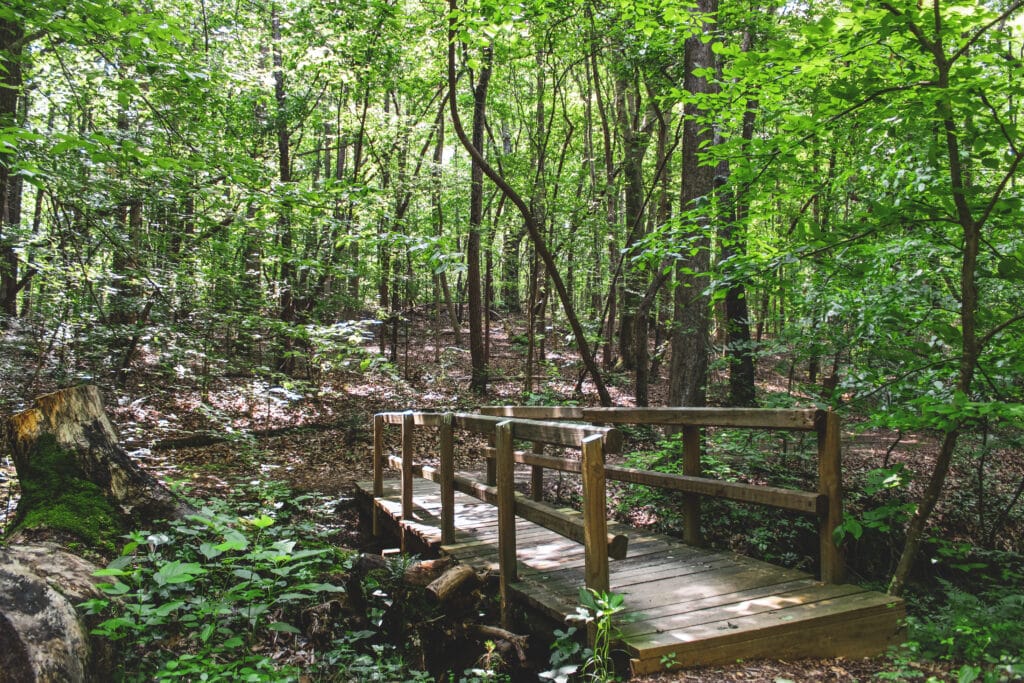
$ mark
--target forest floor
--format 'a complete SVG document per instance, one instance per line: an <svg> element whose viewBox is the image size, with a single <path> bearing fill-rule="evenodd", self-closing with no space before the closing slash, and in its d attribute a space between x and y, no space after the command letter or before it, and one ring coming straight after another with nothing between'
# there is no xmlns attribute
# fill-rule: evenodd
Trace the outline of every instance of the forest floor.
<svg viewBox="0 0 1024 683"><path fill-rule="evenodd" d="M318 507L317 522L331 529L334 544L356 550L366 545L354 503L354 482L371 478L371 416L378 411L437 408L470 410L480 403L523 403L521 365L525 354L500 327L493 330L490 363L492 382L484 399L468 394L469 354L452 346L436 349L430 342L400 350L398 363L382 370L333 372L317 380L283 387L249 375L204 380L194 377L168 377L145 371L133 375L126 389L105 399L127 450L147 468L165 480L183 483L187 494L197 498L224 497L227 493L263 482L282 482ZM864 681L893 667L888 658L740 662L731 666L686 670L634 679L650 683L670 681ZM936 449L932 440L904 435L895 445L896 435L874 432L845 435L844 470L848 478L880 465L883 458L905 463L916 472L924 472ZM533 392L548 399L573 396L578 360L562 348L547 353L547 372ZM0 458L0 530L13 513L17 498L17 479L8 457ZM772 363L763 362L759 390L785 393L787 380ZM628 381L611 387L617 405L631 405ZM940 667L926 666L920 673L942 679L951 674ZM662 383L652 386L652 405L664 405ZM431 338L430 330L422 330L422 340ZM742 538L734 549L744 551ZM456 467L473 467L464 461Z"/></svg>

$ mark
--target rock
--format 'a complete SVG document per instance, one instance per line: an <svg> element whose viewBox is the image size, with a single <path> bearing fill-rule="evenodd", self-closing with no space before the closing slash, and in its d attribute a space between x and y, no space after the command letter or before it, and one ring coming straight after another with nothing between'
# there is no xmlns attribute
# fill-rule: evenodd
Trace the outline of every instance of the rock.
<svg viewBox="0 0 1024 683"><path fill-rule="evenodd" d="M0 683L71 683L110 680L112 658L109 642L89 637L89 627L75 609L75 605L88 599L102 597L102 593L94 586L92 574L97 570L96 566L51 544L13 545L0 549Z"/></svg>

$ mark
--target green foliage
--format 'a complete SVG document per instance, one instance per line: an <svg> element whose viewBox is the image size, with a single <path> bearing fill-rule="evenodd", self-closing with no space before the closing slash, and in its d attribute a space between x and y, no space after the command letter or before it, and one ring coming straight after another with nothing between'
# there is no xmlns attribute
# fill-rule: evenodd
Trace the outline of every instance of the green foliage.
<svg viewBox="0 0 1024 683"><path fill-rule="evenodd" d="M489 640L484 643L485 651L478 662L476 667L465 670L457 683L510 683L511 677L503 669L505 662L497 651L496 644ZM455 679L454 674L450 674L449 678L454 683Z"/></svg>
<svg viewBox="0 0 1024 683"><path fill-rule="evenodd" d="M866 499L879 501L875 504L868 502L860 517L845 512L842 524L834 530L834 539L837 544L843 542L848 536L856 540L860 540L865 528L874 530L886 534L900 528L911 516L915 506L906 500L906 489L909 484L909 476L904 465L900 463L886 468L878 468L867 472L861 492Z"/></svg>
<svg viewBox="0 0 1024 683"><path fill-rule="evenodd" d="M549 680L558 683L568 683L570 677L580 669L580 660L583 655L584 649L578 636L576 627L569 626L565 631L554 629L555 640L551 643L551 653L549 657L551 668L539 674L540 680Z"/></svg>
<svg viewBox="0 0 1024 683"><path fill-rule="evenodd" d="M726 547L786 566L805 566L817 556L817 533L814 520L806 516L759 506L744 505L709 497L702 502L702 532L710 544ZM753 481L811 491L816 474L811 440L742 430L715 430L708 435L707 448L701 457L702 476L730 481ZM682 515L684 494L640 485L624 485L616 488L616 512L622 518L652 520L655 528L663 532L680 535L685 522ZM626 453L625 457L627 466L674 474L682 474L683 435L679 433L657 440L651 448Z"/></svg>
<svg viewBox="0 0 1024 683"><path fill-rule="evenodd" d="M551 658L551 663L555 668L544 675L550 680L561 681L565 675L576 672L582 680L592 680L604 683L618 680L612 656L612 646L619 633L614 617L624 609L624 598L621 594L600 592L591 589L579 588L579 603L574 614L566 617L567 621L584 624L592 638L592 647L584 649L580 654L583 661L578 668L571 671L566 669L566 659L577 653L574 649L556 643ZM570 639L574 632L571 628L561 636Z"/></svg>
<svg viewBox="0 0 1024 683"><path fill-rule="evenodd" d="M304 609L323 604L345 590L331 579L348 567L350 555L315 543L306 548L300 538L312 536L310 529L278 522L287 517L280 504L267 508L259 504L246 516L235 516L224 506L205 507L201 512L154 532L138 531L129 534L121 555L96 575L110 580L99 585L108 597L84 603L86 612L103 617L93 632L119 642L123 655L120 674L125 680L174 680L193 677L204 680L295 681L310 673L330 678L341 673L365 680L393 680L407 676L407 669L395 653L368 640L374 632L334 633L329 646L321 643L317 666L312 669L272 658L274 642L304 638L299 616ZM263 497L267 503L283 492L266 490ZM311 641L302 647L316 648Z"/></svg>
<svg viewBox="0 0 1024 683"><path fill-rule="evenodd" d="M907 641L892 655L898 669L882 678L900 679L905 676L910 661L933 660L963 664L958 671L958 680L968 683L977 680L989 682L1017 680L1024 674L1024 631L1020 626L1024 618L1024 594L1004 588L977 595L958 589L948 582L942 582L945 601L930 613L907 617Z"/></svg>

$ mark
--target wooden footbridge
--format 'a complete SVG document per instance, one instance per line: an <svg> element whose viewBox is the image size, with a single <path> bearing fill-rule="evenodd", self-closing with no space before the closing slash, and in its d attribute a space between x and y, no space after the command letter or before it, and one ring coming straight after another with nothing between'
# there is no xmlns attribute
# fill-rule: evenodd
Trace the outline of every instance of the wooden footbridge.
<svg viewBox="0 0 1024 683"><path fill-rule="evenodd" d="M503 620L510 621L514 607L539 611L559 621L575 612L580 586L624 594L626 610L620 622L620 648L628 653L634 673L652 672L670 666L712 664L761 657L857 657L880 653L900 638L904 604L897 598L844 583L843 557L832 536L842 517L839 419L832 412L811 410L566 408L496 407L481 409L488 414L409 412L380 413L374 417L374 479L360 484L361 492L373 502L375 534L392 525L406 547L433 548L477 569L498 571ZM820 577L732 554L701 548L701 497L715 497L806 513L819 519ZM816 491L801 491L701 478L702 433L705 426L816 432L818 444L818 486ZM605 481L614 480L683 492L683 540L608 523ZM604 455L621 451L623 435L614 427L595 425L671 425L683 431L683 474L669 474L606 464ZM582 477L582 510L558 509L541 501L544 469L575 473ZM455 438L465 433L485 436L490 444L482 449L487 466L483 480L454 470ZM438 467L416 464L412 435L421 428L437 432ZM389 424L401 426L401 453L386 456L383 435ZM515 492L515 466L529 467L530 496ZM398 479L384 479L386 465L400 471Z"/></svg>

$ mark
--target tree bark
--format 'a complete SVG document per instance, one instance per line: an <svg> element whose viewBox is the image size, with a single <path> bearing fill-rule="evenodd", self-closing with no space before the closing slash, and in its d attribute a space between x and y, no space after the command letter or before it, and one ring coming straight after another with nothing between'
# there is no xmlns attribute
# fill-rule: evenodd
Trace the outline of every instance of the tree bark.
<svg viewBox="0 0 1024 683"><path fill-rule="evenodd" d="M94 484L125 520L142 523L157 519L178 518L195 511L136 464L118 444L116 431L104 411L99 390L93 385L80 385L36 398L34 407L14 415L7 422L14 463L23 491L15 517L15 527L22 523L40 497L50 503L66 490L50 487L52 482L38 481L48 462L52 466L58 452L63 459L58 466L66 482L73 475ZM38 497L29 494L34 490L40 491Z"/></svg>
<svg viewBox="0 0 1024 683"><path fill-rule="evenodd" d="M467 244L467 284L471 371L470 390L479 395L486 393L488 379L483 336L483 303L480 262L481 227L483 219L483 174L482 161L474 158L471 167L470 210ZM472 145L479 150L483 150L486 118L486 98L491 75L492 49L489 45L485 50L478 81L473 89L474 101L472 128ZM452 93L449 97L454 101L455 97Z"/></svg>
<svg viewBox="0 0 1024 683"><path fill-rule="evenodd" d="M80 683L113 679L114 660L110 640L90 636L88 623L76 612L75 605L89 599L104 597L94 586L92 576L98 567L51 544L26 545L14 544L0 549L0 683L22 683L26 681L56 681Z"/></svg>
<svg viewBox="0 0 1024 683"><path fill-rule="evenodd" d="M18 259L13 237L9 234L20 222L22 189L23 185L21 177L10 172L15 155L5 146L0 148L0 313L13 317L17 315L18 271ZM3 18L0 22L0 129L13 128L17 125L17 111L22 88L22 43L24 36L23 28L18 22Z"/></svg>
<svg viewBox="0 0 1024 683"><path fill-rule="evenodd" d="M710 308L709 297L705 293L710 265L710 240L708 235L711 206L710 197L714 189L715 168L701 163L700 152L713 142L713 132L700 120L705 113L697 104L690 102L684 108L682 163L681 210L689 213L692 227L680 251L692 254L678 263L677 270L677 284L674 296L675 310L672 337L671 377L669 391L669 405L705 406L709 347ZM716 63L711 41L705 43L700 34L685 41L684 91L696 95L717 92L717 86L698 73L711 67ZM718 0L699 0L697 9L702 15L713 16L718 10ZM714 27L706 26L708 32Z"/></svg>

